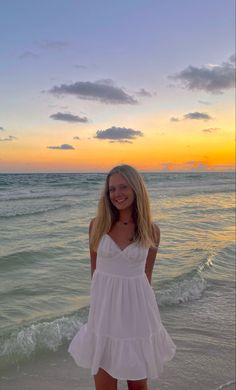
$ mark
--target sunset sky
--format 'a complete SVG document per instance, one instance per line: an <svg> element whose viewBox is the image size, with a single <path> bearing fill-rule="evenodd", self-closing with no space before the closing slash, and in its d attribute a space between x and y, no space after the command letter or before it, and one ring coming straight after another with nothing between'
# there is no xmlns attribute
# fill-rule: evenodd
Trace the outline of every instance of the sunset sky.
<svg viewBox="0 0 236 390"><path fill-rule="evenodd" d="M154 0L122 0L118 1L92 0L10 0L1 2L0 21L0 75L1 79L0 100L0 172L84 172L103 171L121 163L128 163L143 171L228 171L234 168L235 113L234 109L235 101L234 83L235 71L235 0Z"/></svg>

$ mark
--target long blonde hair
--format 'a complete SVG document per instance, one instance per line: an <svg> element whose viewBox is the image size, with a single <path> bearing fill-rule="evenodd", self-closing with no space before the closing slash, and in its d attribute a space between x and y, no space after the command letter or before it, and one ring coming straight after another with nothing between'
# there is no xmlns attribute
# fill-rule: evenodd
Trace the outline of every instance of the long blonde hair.
<svg viewBox="0 0 236 390"><path fill-rule="evenodd" d="M113 168L108 174L105 181L105 185L98 204L97 214L91 229L90 238L90 246L95 252L103 235L108 233L113 225L119 218L119 212L111 202L109 195L109 180L112 175L117 174L121 174L131 187L134 193L134 200L132 213L132 217L135 224L135 240L143 246L148 248L156 245L157 240L155 226L151 219L150 204L148 194L143 180L135 168L128 165L121 165Z"/></svg>

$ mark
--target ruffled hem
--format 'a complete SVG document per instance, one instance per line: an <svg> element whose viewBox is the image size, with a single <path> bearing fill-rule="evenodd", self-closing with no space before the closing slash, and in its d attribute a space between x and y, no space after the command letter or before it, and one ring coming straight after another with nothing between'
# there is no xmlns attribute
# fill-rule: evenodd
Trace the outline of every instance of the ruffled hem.
<svg viewBox="0 0 236 390"><path fill-rule="evenodd" d="M80 329L71 342L68 350L78 366L91 369L91 374L96 375L100 367L107 371L113 377L119 380L138 380L146 378L154 379L158 378L163 370L165 362L171 360L175 354L176 349L175 345L162 324L158 332L149 336L148 338L114 338L110 336L104 336L88 330L86 323Z"/></svg>

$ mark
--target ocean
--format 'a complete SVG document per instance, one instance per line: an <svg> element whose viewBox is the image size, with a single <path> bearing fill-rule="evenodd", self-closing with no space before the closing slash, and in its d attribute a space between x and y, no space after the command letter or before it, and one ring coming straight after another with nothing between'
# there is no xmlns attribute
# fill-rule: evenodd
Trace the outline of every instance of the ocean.
<svg viewBox="0 0 236 390"><path fill-rule="evenodd" d="M98 199L102 189L105 177L104 173L37 173L33 174L0 174L0 390L51 390L94 389L94 384L89 370L77 367L67 351L71 339L88 317L89 307L89 293L91 277L88 244L88 228L90 220L95 216ZM167 364L159 380L150 382L150 389L169 390L206 390L235 389L234 355L235 319L235 177L232 172L198 172L190 173L159 172L142 174L150 195L153 218L161 230L161 241L153 273L152 283L163 322L178 348L175 358ZM120 388L125 390L126 384L121 381Z"/></svg>

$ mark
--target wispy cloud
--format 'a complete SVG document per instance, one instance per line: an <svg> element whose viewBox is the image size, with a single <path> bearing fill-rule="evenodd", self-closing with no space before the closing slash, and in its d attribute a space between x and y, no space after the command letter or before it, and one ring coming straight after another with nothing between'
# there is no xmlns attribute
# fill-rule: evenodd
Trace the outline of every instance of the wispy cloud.
<svg viewBox="0 0 236 390"><path fill-rule="evenodd" d="M71 145L67 144L63 144L59 146L47 146L48 149L52 149L65 150L75 150L75 148Z"/></svg>
<svg viewBox="0 0 236 390"><path fill-rule="evenodd" d="M46 41L42 41L36 42L36 44L39 48L43 49L52 50L62 50L68 47L68 42L64 41L44 40Z"/></svg>
<svg viewBox="0 0 236 390"><path fill-rule="evenodd" d="M182 119L181 119L177 117L171 117L170 120L172 122L178 122L182 120L202 120L207 121L213 119L209 114L203 112L199 112L195 111L197 112L191 112L184 115Z"/></svg>
<svg viewBox="0 0 236 390"><path fill-rule="evenodd" d="M30 51L27 51L23 52L20 56L19 54L19 59L38 59L39 57L38 55Z"/></svg>
<svg viewBox="0 0 236 390"><path fill-rule="evenodd" d="M207 133L214 133L216 131L220 130L220 128L205 128L207 129L203 129L202 132Z"/></svg>
<svg viewBox="0 0 236 390"><path fill-rule="evenodd" d="M17 139L17 137L9 135L8 137L4 138L0 138L0 141L12 141Z"/></svg>
<svg viewBox="0 0 236 390"><path fill-rule="evenodd" d="M89 68L87 67L89 66L76 64L75 66L74 64L74 67L81 70L85 70Z"/></svg>
<svg viewBox="0 0 236 390"><path fill-rule="evenodd" d="M205 120L205 121L213 119L209 114L201 112L192 112L184 115L184 119L201 120Z"/></svg>
<svg viewBox="0 0 236 390"><path fill-rule="evenodd" d="M80 137L78 136L74 136L73 139L78 140L80 140Z"/></svg>
<svg viewBox="0 0 236 390"><path fill-rule="evenodd" d="M209 167L209 165L204 161L195 160L191 161L188 161L181 163L166 162L161 165L162 170L167 171L191 171L189 172L198 171L208 171Z"/></svg>
<svg viewBox="0 0 236 390"><path fill-rule="evenodd" d="M206 170L204 169L208 168L208 164L206 162L202 161L188 161L184 163L184 164L192 169L199 170L203 170L201 169Z"/></svg>
<svg viewBox="0 0 236 390"><path fill-rule="evenodd" d="M205 105L211 105L211 103L207 101L199 100L198 101L199 103Z"/></svg>
<svg viewBox="0 0 236 390"><path fill-rule="evenodd" d="M114 126L105 130L99 130L96 132L96 136L94 138L105 140L113 140L113 142L117 142L128 143L126 142L131 143L131 140L133 140L139 137L143 137L143 132L142 132L138 130L134 130L130 128L120 127L116 127Z"/></svg>
<svg viewBox="0 0 236 390"><path fill-rule="evenodd" d="M50 119L51 118L55 120L64 121L70 123L86 123L88 122L88 118L86 117L80 117L76 115L70 114L72 113L67 113L57 112L57 113L50 115Z"/></svg>
<svg viewBox="0 0 236 390"><path fill-rule="evenodd" d="M140 90L135 93L138 95L144 97L151 97L152 95L151 93L143 88L140 89Z"/></svg>
<svg viewBox="0 0 236 390"><path fill-rule="evenodd" d="M112 80L99 80L95 82L86 81L88 82L83 82L81 81L70 84L62 84L59 86L55 86L48 91L56 96L65 95L71 95L75 96L80 99L99 101L108 104L137 104L138 102L132 96L127 94L124 90L118 87L114 86Z"/></svg>
<svg viewBox="0 0 236 390"><path fill-rule="evenodd" d="M213 65L211 64L200 67L197 67L190 65L186 68L178 73L174 75L169 76L169 78L175 81L180 82L180 85L187 89L192 90L202 90L214 94L222 94L226 90L234 88L235 84L235 54L230 56L228 60L220 65Z"/></svg>

